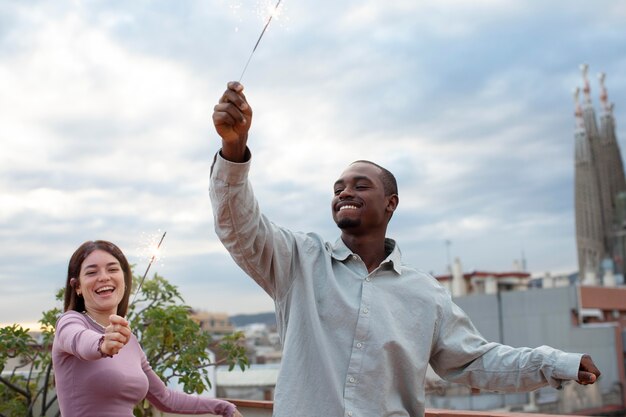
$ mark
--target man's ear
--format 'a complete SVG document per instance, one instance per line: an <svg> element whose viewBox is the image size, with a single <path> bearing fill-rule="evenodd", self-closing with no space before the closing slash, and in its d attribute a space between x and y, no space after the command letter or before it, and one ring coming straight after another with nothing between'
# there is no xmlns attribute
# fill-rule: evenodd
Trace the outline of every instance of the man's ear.
<svg viewBox="0 0 626 417"><path fill-rule="evenodd" d="M399 203L399 197L397 194L393 194L388 197L388 201L386 209L391 215L395 211Z"/></svg>

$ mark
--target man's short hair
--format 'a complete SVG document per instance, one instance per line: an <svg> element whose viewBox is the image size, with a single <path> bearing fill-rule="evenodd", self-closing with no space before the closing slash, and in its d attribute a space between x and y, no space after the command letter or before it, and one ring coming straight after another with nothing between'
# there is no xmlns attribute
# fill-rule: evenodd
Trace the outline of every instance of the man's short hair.
<svg viewBox="0 0 626 417"><path fill-rule="evenodd" d="M366 163L374 166L380 169L381 173L380 178L382 182L385 195L388 196L394 194L398 194L397 182L394 175L390 171L383 167L373 162L366 160L357 160L351 164L360 163Z"/></svg>

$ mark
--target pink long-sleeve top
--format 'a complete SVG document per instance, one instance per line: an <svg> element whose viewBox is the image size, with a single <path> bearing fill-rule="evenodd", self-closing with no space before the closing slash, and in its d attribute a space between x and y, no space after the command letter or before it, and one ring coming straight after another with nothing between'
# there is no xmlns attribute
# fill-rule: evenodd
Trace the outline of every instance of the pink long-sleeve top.
<svg viewBox="0 0 626 417"><path fill-rule="evenodd" d="M67 311L58 319L52 351L52 355L59 406L63 417L80 417L89 416L112 417L132 417L133 407L145 398L161 411L185 414L203 414L210 413L227 417L232 417L236 406L226 401L192 395L181 392L170 390L152 369L135 336L114 357L103 357L98 350L98 343L104 331L83 314L75 311Z"/></svg>

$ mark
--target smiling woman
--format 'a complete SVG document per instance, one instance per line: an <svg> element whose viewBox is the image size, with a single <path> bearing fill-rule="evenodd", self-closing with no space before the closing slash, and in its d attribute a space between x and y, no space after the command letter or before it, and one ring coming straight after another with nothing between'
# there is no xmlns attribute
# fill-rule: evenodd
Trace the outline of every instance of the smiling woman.
<svg viewBox="0 0 626 417"><path fill-rule="evenodd" d="M234 405L225 401L196 396L169 390L152 369L136 337L131 331L128 321L124 318L127 312L132 279L132 273L129 263L120 249L112 243L99 240L85 242L73 254L69 263L65 289L64 313L57 321L52 353L58 399L61 412L64 417L95 415L131 417L135 405L145 398L161 411L176 413L197 414L211 413L229 417L241 417Z"/></svg>

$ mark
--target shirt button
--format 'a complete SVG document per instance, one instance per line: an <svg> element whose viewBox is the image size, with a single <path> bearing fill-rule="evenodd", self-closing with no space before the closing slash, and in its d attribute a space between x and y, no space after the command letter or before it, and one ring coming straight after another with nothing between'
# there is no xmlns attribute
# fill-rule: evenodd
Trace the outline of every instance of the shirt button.
<svg viewBox="0 0 626 417"><path fill-rule="evenodd" d="M364 308L363 311L364 314L368 314L369 313L369 309L368 308Z"/></svg>
<svg viewBox="0 0 626 417"><path fill-rule="evenodd" d="M371 278L370 277L366 277L365 281L366 280L368 282L372 281L371 280Z"/></svg>
<svg viewBox="0 0 626 417"><path fill-rule="evenodd" d="M352 255L352 259L354 260L358 260L360 258L356 255Z"/></svg>
<svg viewBox="0 0 626 417"><path fill-rule="evenodd" d="M363 344L360 342L358 342L356 346L358 347L356 348L360 348L358 349L362 348Z"/></svg>
<svg viewBox="0 0 626 417"><path fill-rule="evenodd" d="M354 377L350 377L349 380L350 383L354 383L356 381Z"/></svg>
<svg viewBox="0 0 626 417"><path fill-rule="evenodd" d="M351 417L353 415L352 411L349 411L345 414L347 414L347 416Z"/></svg>

